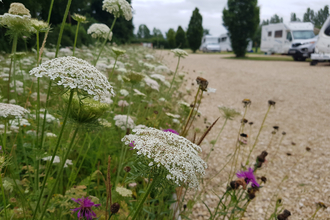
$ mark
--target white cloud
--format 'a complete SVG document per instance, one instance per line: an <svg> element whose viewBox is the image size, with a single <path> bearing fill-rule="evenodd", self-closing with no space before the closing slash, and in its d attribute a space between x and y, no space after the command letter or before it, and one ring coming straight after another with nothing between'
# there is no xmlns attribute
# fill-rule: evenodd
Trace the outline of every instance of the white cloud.
<svg viewBox="0 0 330 220"><path fill-rule="evenodd" d="M177 29L180 24L185 29L187 29L193 10L198 7L203 17L203 27L206 29L210 29L210 33L216 36L226 32L225 28L222 25L222 9L227 5L227 0L132 0L132 5L135 12L134 15L133 22L135 26L135 32L137 32L139 25L146 24L151 31L155 27L161 30L165 34L170 28ZM300 19L302 17L308 7L316 11L328 4L329 4L329 0L259 0L259 5L261 9L260 14L260 19L262 20L269 19L275 13L284 18L284 21L290 21L291 12L295 12Z"/></svg>

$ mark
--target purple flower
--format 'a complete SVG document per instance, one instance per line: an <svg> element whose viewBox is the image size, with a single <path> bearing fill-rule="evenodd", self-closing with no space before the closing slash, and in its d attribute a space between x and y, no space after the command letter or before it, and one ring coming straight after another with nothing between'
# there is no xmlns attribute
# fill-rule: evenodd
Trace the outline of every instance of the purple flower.
<svg viewBox="0 0 330 220"><path fill-rule="evenodd" d="M93 205L95 207L97 207L101 205L99 204L95 204L88 198L81 197L83 198L81 198L75 199L73 198L71 199L79 204L81 206L71 210L71 211L75 212L79 211L78 212L77 216L79 220L84 218L84 219L88 220L92 220L94 216L95 218L96 216L96 215L92 210Z"/></svg>
<svg viewBox="0 0 330 220"><path fill-rule="evenodd" d="M258 187L260 186L256 180L256 179L253 172L255 171L251 168L248 168L248 171L241 171L236 173L237 177L240 178L244 178L245 181L248 185L251 182L252 187Z"/></svg>
<svg viewBox="0 0 330 220"><path fill-rule="evenodd" d="M177 135L179 135L179 134L176 130L172 129L165 129L162 131L166 132L170 132L173 133Z"/></svg>
<svg viewBox="0 0 330 220"><path fill-rule="evenodd" d="M128 145L132 148L128 150L133 150L135 146L135 142L133 141Z"/></svg>

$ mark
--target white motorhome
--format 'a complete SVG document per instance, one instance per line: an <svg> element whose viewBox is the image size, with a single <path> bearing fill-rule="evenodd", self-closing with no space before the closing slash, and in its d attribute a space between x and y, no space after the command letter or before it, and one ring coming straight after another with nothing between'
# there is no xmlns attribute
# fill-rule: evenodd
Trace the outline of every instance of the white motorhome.
<svg viewBox="0 0 330 220"><path fill-rule="evenodd" d="M307 59L313 53L317 39L314 33L314 25L309 22L291 22L287 23L281 23L265 25L262 28L261 45L260 50L269 54L273 53L277 53L290 55L297 61L303 61Z"/></svg>
<svg viewBox="0 0 330 220"><path fill-rule="evenodd" d="M202 43L200 47L200 50L204 52L220 52L221 50L219 43L220 41L219 37L215 37L210 35L204 35L202 39Z"/></svg>
<svg viewBox="0 0 330 220"><path fill-rule="evenodd" d="M230 38L228 34L229 33L220 35L220 47L222 51L228 51L226 52L232 51L232 47ZM252 41L249 41L249 43L247 47L247 51L251 51L252 49Z"/></svg>
<svg viewBox="0 0 330 220"><path fill-rule="evenodd" d="M310 64L312 65L316 65L318 62L322 62L329 61L330 63L330 17L328 17L328 18L324 24L323 25L319 33L319 37L315 47L315 53L312 54L311 57L312 60Z"/></svg>

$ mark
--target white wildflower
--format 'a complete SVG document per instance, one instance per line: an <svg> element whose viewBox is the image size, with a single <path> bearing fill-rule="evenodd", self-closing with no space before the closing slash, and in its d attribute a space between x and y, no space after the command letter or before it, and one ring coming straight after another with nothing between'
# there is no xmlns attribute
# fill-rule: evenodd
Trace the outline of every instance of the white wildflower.
<svg viewBox="0 0 330 220"><path fill-rule="evenodd" d="M152 70L156 67L154 65L147 63L143 63L144 66L151 70Z"/></svg>
<svg viewBox="0 0 330 220"><path fill-rule="evenodd" d="M51 79L56 81L58 85L62 85L66 88L71 89L79 89L83 90L93 97L95 101L96 100L103 102L104 99L114 96L114 92L112 87L109 83L106 77L93 66L87 62L81 59L71 56L63 57L54 59L46 62L35 68L30 71L30 75L35 75L33 76L40 77L47 76Z"/></svg>
<svg viewBox="0 0 330 220"><path fill-rule="evenodd" d="M28 122L28 120L21 118L23 119L19 119L9 120L9 124L11 124L13 126L28 126L32 125Z"/></svg>
<svg viewBox="0 0 330 220"><path fill-rule="evenodd" d="M160 66L155 67L155 72L160 73L169 73L170 71L171 70L167 67L162 65Z"/></svg>
<svg viewBox="0 0 330 220"><path fill-rule="evenodd" d="M186 51L179 49L172 49L171 52L173 52L176 57L180 57L184 58L189 55L188 54Z"/></svg>
<svg viewBox="0 0 330 220"><path fill-rule="evenodd" d="M25 15L21 16L22 15L16 15L8 13L4 13L6 14L0 15L0 25L12 30L13 31L18 34L22 34L27 33L33 31L31 24L31 19L29 15Z"/></svg>
<svg viewBox="0 0 330 220"><path fill-rule="evenodd" d="M81 15L76 13L74 13L72 17L75 21L79 22L86 23L86 16Z"/></svg>
<svg viewBox="0 0 330 220"><path fill-rule="evenodd" d="M2 183L4 190L11 192L9 193L12 193L14 188L11 182L7 181L8 180L3 180L3 185Z"/></svg>
<svg viewBox="0 0 330 220"><path fill-rule="evenodd" d="M129 92L127 90L123 89L122 89L119 91L121 95L125 96L129 95Z"/></svg>
<svg viewBox="0 0 330 220"><path fill-rule="evenodd" d="M116 115L114 118L115 121L115 125L122 129L123 130L127 129L126 128L126 120L127 122L127 128L133 129L135 126L134 122L132 118L126 115Z"/></svg>
<svg viewBox="0 0 330 220"><path fill-rule="evenodd" d="M116 189L117 192L124 197L131 197L132 195L132 191L123 187L117 186Z"/></svg>
<svg viewBox="0 0 330 220"><path fill-rule="evenodd" d="M130 183L127 185L131 188L133 188L137 186L137 183Z"/></svg>
<svg viewBox="0 0 330 220"><path fill-rule="evenodd" d="M22 118L25 114L29 113L29 111L20 106L11 104L1 103L0 104L0 117L7 118Z"/></svg>
<svg viewBox="0 0 330 220"><path fill-rule="evenodd" d="M19 3L11 3L10 6L8 13L11 14L15 15L19 15L23 16L24 15L31 16L30 13L30 11L23 5L25 4Z"/></svg>
<svg viewBox="0 0 330 220"><path fill-rule="evenodd" d="M141 124L139 125L138 125L134 128L137 129L144 129L149 127L146 126Z"/></svg>
<svg viewBox="0 0 330 220"><path fill-rule="evenodd" d="M123 100L121 100L118 102L118 106L123 107L129 106L129 102L128 104L127 101Z"/></svg>
<svg viewBox="0 0 330 220"><path fill-rule="evenodd" d="M150 54L146 54L145 57L147 60L155 60L155 57L154 56Z"/></svg>
<svg viewBox="0 0 330 220"><path fill-rule="evenodd" d="M26 133L27 135L36 136L36 131L34 130L30 130L26 131Z"/></svg>
<svg viewBox="0 0 330 220"><path fill-rule="evenodd" d="M165 102L166 100L166 99L162 97L158 99L160 100L158 101Z"/></svg>
<svg viewBox="0 0 330 220"><path fill-rule="evenodd" d="M149 166L153 166L153 162L151 162L147 165Z"/></svg>
<svg viewBox="0 0 330 220"><path fill-rule="evenodd" d="M145 94L136 89L132 90L135 92L134 95L145 96L147 96Z"/></svg>
<svg viewBox="0 0 330 220"><path fill-rule="evenodd" d="M151 78L161 80L159 81L165 82L166 80L165 81L165 76L158 74L154 74L150 75Z"/></svg>
<svg viewBox="0 0 330 220"><path fill-rule="evenodd" d="M167 115L173 118L180 118L182 116L178 115L177 115L169 113L164 113Z"/></svg>
<svg viewBox="0 0 330 220"><path fill-rule="evenodd" d="M100 124L105 127L111 127L111 123L109 122L105 119L99 118L98 120L99 124Z"/></svg>
<svg viewBox="0 0 330 220"><path fill-rule="evenodd" d="M207 166L205 162L200 158L198 154L201 150L200 147L183 137L170 132L166 132L153 128L149 128L145 129L133 129L134 134L126 135L122 140L127 145L134 141L135 149L138 155L143 155L149 158L152 158L156 164L160 164L169 171L168 179L170 178L177 184L185 183L192 187L198 187L199 184L198 179L205 174L205 170Z"/></svg>
<svg viewBox="0 0 330 220"><path fill-rule="evenodd" d="M57 137L57 135L53 133L47 132L46 135L48 137Z"/></svg>
<svg viewBox="0 0 330 220"><path fill-rule="evenodd" d="M116 71L123 73L127 73L127 70L126 69L121 67L122 68L118 68Z"/></svg>
<svg viewBox="0 0 330 220"><path fill-rule="evenodd" d="M114 47L112 47L112 51L117 55L115 56L119 56L122 55L126 53L126 50L124 50Z"/></svg>
<svg viewBox="0 0 330 220"><path fill-rule="evenodd" d="M159 87L160 87L158 83L156 83L158 82L154 80L149 77L145 76L144 79L145 83L153 89L159 91Z"/></svg>
<svg viewBox="0 0 330 220"><path fill-rule="evenodd" d="M33 32L43 32L47 31L48 27L48 23L41 20L35 19L31 19L31 24L34 29L33 28Z"/></svg>
<svg viewBox="0 0 330 220"><path fill-rule="evenodd" d="M72 160L67 159L65 162L64 167L65 168L69 166L69 165L73 165Z"/></svg>
<svg viewBox="0 0 330 220"><path fill-rule="evenodd" d="M53 162L53 164L60 163L60 159L59 156L55 156ZM42 160L47 161L51 161L52 157L53 156L50 156L42 158Z"/></svg>
<svg viewBox="0 0 330 220"><path fill-rule="evenodd" d="M116 17L124 16L127 21L131 20L132 18L132 8L130 4L125 0L104 0L103 3L102 9L112 14Z"/></svg>
<svg viewBox="0 0 330 220"><path fill-rule="evenodd" d="M99 23L94 23L88 28L87 33L88 34L92 34L90 35L94 38L107 38L108 35L110 31L110 29L107 25ZM111 32L109 36L109 40L113 39L112 38L113 33Z"/></svg>

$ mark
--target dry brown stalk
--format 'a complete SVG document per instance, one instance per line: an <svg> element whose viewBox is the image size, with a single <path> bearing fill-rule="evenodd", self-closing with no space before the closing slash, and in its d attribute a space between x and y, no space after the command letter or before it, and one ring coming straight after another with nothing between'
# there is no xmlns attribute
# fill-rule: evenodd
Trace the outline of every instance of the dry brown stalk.
<svg viewBox="0 0 330 220"><path fill-rule="evenodd" d="M200 145L204 139L216 123L219 119L220 117L216 119L213 123L202 136L198 142L197 145Z"/></svg>
<svg viewBox="0 0 330 220"><path fill-rule="evenodd" d="M108 219L108 215L109 201L110 199L110 208L112 204L111 187L112 189L111 182L111 177L110 170L111 158L109 154L108 159L107 176L106 188L107 192L106 208L105 219Z"/></svg>

